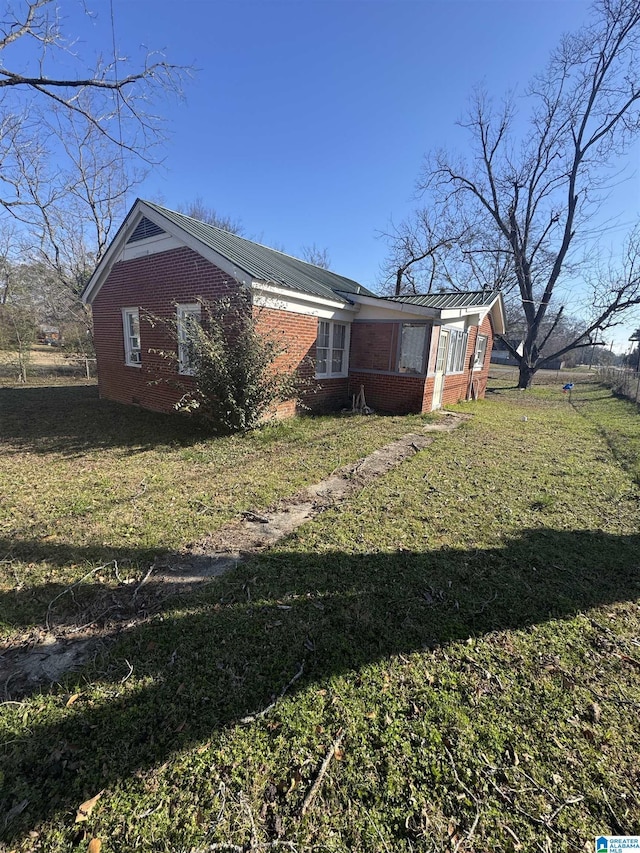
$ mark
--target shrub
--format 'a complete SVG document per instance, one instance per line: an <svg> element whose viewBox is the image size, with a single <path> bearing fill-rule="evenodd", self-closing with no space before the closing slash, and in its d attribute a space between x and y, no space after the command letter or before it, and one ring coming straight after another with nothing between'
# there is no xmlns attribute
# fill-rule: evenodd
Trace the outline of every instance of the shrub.
<svg viewBox="0 0 640 853"><path fill-rule="evenodd" d="M246 431L254 428L275 412L277 405L286 400L295 399L298 403L305 384L297 369L278 367L277 363L287 354L283 339L275 333L258 332L256 319L248 302L227 300L212 303L201 300L201 318L189 316L181 329L175 328L175 338L178 343L178 355L175 360L181 364L182 372L191 374L193 382L182 384L183 396L175 407L179 410L193 413L218 431Z"/></svg>

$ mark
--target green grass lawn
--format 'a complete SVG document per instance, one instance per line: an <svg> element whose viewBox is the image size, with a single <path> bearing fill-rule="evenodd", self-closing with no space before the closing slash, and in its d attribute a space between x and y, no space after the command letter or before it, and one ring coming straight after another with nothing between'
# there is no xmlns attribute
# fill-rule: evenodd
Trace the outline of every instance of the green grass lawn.
<svg viewBox="0 0 640 853"><path fill-rule="evenodd" d="M0 834L8 850L76 851L100 837L103 852L225 849L349 851L587 851L596 834L640 834L640 422L637 408L593 384L576 385L570 402L554 385L523 393L496 384L486 401L459 406L473 418L340 506L317 517L274 548L192 595L174 599L64 683L2 707ZM0 390L3 449L0 456L1 618L7 638L43 622L49 600L95 565L115 558L133 578L143 574L152 554L202 536L245 508L258 509L420 425L420 418L300 419L239 438L207 439L180 422L97 402L92 388ZM301 807L338 735L344 736L305 815ZM86 822L73 823L79 804L102 792ZM118 580L89 578L85 592Z"/></svg>

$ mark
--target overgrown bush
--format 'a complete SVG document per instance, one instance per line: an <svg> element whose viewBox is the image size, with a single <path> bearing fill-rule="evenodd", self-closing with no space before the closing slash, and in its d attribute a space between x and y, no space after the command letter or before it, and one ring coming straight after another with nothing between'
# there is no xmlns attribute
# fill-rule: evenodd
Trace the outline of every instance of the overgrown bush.
<svg viewBox="0 0 640 853"><path fill-rule="evenodd" d="M275 411L278 403L293 399L299 402L305 382L296 369L277 366L281 356L286 363L286 349L283 333L258 331L258 317L254 316L250 305L243 301L226 300L214 303L201 300L201 321L192 316L182 328L175 327L175 338L178 345L177 364L192 376L192 381L180 383L184 394L176 406L178 410L192 413L219 431L245 431L256 427Z"/></svg>

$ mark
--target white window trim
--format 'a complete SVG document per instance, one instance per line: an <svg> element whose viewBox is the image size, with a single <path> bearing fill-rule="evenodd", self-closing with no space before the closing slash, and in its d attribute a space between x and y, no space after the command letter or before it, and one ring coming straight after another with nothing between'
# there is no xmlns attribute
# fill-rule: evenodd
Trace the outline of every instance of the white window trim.
<svg viewBox="0 0 640 853"><path fill-rule="evenodd" d="M316 348L321 321L329 324L330 330L330 334L327 361L327 372L321 373L316 368L315 379L344 378L348 377L349 364L350 336L351 324L343 321L319 320L318 325L318 332L316 338ZM333 352L334 329L337 325L345 327L344 353L343 360L343 369L339 372L331 372L331 368Z"/></svg>
<svg viewBox="0 0 640 853"><path fill-rule="evenodd" d="M187 363L185 344L187 343L183 340L184 332L184 320L186 316L197 315L199 323L201 320L201 303L180 303L176 305L178 350L178 372L182 375L194 375L194 368Z"/></svg>
<svg viewBox="0 0 640 853"><path fill-rule="evenodd" d="M142 354L140 328L139 307L124 307L122 310L122 321L125 361L125 365L130 367L141 368L142 364ZM131 344L131 337L129 333L129 316L134 315L137 319L139 335L138 333L139 350L135 350ZM133 357L137 351L137 360Z"/></svg>
<svg viewBox="0 0 640 853"><path fill-rule="evenodd" d="M486 335L478 334L476 340L474 357L473 370L478 370L479 371L483 369L488 347L489 337ZM478 363L478 358L480 349L479 344L483 339L485 343L483 356L480 363Z"/></svg>

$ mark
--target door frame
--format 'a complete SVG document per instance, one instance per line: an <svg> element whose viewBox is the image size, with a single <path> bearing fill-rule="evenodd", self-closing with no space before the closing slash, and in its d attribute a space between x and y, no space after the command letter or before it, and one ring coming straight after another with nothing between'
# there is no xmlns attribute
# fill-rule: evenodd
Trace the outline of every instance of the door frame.
<svg viewBox="0 0 640 853"><path fill-rule="evenodd" d="M435 365L432 410L441 409L442 403L444 384L449 348L449 341L450 335L448 330L440 328Z"/></svg>

